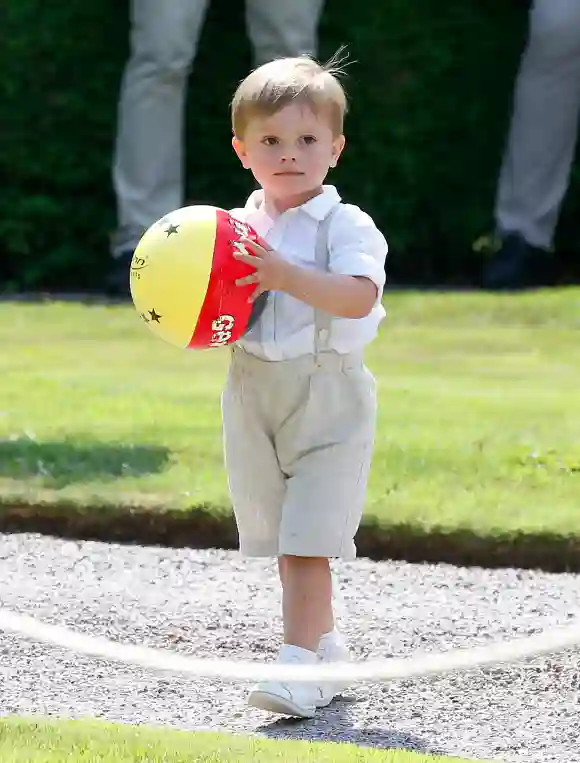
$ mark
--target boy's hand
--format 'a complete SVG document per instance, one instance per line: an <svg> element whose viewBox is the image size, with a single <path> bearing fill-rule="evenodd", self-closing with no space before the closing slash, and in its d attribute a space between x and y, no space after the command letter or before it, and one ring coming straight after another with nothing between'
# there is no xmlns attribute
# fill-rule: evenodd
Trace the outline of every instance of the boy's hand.
<svg viewBox="0 0 580 763"><path fill-rule="evenodd" d="M258 284L248 301L253 302L258 296L267 291L282 291L312 307L338 317L351 318L362 318L369 314L373 307L377 298L378 288L368 276L354 276L303 268L286 261L278 254L261 238L256 242L244 237L239 240L242 245L233 256L238 260L246 263L255 269L254 273L236 280L236 285Z"/></svg>
<svg viewBox="0 0 580 763"><path fill-rule="evenodd" d="M236 280L236 285L241 286L256 283L257 287L250 297L251 302L255 301L258 296L267 291L283 291L285 284L289 267L289 263L282 259L273 249L269 248L266 242L262 239L257 242L243 236L240 240L249 253L237 250L233 256L238 260L246 263L255 269L255 273Z"/></svg>

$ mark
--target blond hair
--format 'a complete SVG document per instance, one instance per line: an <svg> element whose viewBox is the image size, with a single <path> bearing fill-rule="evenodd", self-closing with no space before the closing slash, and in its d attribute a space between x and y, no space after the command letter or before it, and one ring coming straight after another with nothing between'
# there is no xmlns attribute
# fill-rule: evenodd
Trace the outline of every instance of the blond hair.
<svg viewBox="0 0 580 763"><path fill-rule="evenodd" d="M276 59L259 67L250 73L238 86L231 103L231 115L233 132L238 138L242 138L249 121L256 117L270 116L292 103L308 106L316 114L323 113L327 116L335 136L342 135L344 118L347 110L347 101L345 92L338 78L343 72L337 54L327 63L322 65L307 55L297 57Z"/></svg>

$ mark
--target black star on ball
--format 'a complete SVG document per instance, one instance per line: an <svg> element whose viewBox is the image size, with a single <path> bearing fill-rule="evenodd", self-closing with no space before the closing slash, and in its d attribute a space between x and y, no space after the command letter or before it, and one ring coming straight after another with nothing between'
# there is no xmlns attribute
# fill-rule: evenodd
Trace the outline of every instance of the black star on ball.
<svg viewBox="0 0 580 763"><path fill-rule="evenodd" d="M148 311L152 322L160 323L160 320L162 316L156 313L155 309L153 309Z"/></svg>
<svg viewBox="0 0 580 763"><path fill-rule="evenodd" d="M178 225L170 224L165 230L165 232L168 239L172 234L177 234L178 230L180 226Z"/></svg>

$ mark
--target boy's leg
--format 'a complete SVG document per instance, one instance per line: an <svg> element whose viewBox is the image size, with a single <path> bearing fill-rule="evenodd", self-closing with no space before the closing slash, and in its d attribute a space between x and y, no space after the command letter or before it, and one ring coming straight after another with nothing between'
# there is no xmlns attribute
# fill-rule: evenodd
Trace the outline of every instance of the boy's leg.
<svg viewBox="0 0 580 763"><path fill-rule="evenodd" d="M362 516L374 442L376 411L376 383L371 373L355 359L351 362L347 359L340 361L331 357L327 361L339 367L322 368L311 376L308 400L296 421L290 420L277 436L276 445L281 467L287 477L279 540L280 556L313 557L356 559L355 537Z"/></svg>
<svg viewBox="0 0 580 763"><path fill-rule="evenodd" d="M324 557L303 557L286 555L279 558L279 569L283 592L284 641L286 645L295 645L316 654L320 662L345 662L350 660L350 654L345 642L335 625L335 615L333 609L333 583L329 560ZM348 687L347 683L334 683L328 682L318 686L315 704L317 708L326 707L340 693Z"/></svg>
<svg viewBox="0 0 580 763"><path fill-rule="evenodd" d="M274 409L285 419L287 415L284 396L278 378L266 364L252 360L243 353L234 351L232 363L222 397L222 414L226 468L239 535L241 552L249 556L278 557L279 528L285 491L285 476L281 470L273 444L268 433L271 427L265 424L267 411ZM248 701L250 705L269 711L299 717L313 717L321 693L312 685L298 685L264 681L251 691ZM278 656L279 661L285 663L317 663L316 652L289 644L284 644ZM281 579L284 575L285 563L281 561ZM296 406L291 403L289 411Z"/></svg>
<svg viewBox="0 0 580 763"><path fill-rule="evenodd" d="M323 629L318 644L318 655L327 658L337 657L335 659L348 660L348 650L339 628L338 622L343 614L343 602L339 602L339 607L336 600L341 595L338 589L337 580L330 566L330 560L321 557L322 563L326 560L330 572L331 582L331 593L329 607L325 619L326 625ZM278 560L279 575L282 587L284 587L288 559L302 559L302 557L282 556ZM285 632L285 643L295 643L289 638Z"/></svg>
<svg viewBox="0 0 580 763"><path fill-rule="evenodd" d="M276 557L278 553L278 532L285 489L284 478L280 470L274 447L263 426L258 391L247 377L248 373L244 366L244 358L237 354L232 363L221 400L224 454L229 489L239 536L240 552L245 555L257 557ZM268 385L264 384L261 390L263 398L269 394Z"/></svg>
<svg viewBox="0 0 580 763"><path fill-rule="evenodd" d="M278 663L316 664L319 660L317 650L322 634L332 621L332 584L328 560L323 558L307 558L283 556L278 559L279 572L283 595L284 643L278 655ZM248 702L251 706L267 711L302 718L313 717L317 708L329 704L332 698L324 699L328 695L321 686L291 682L265 681L256 685L249 695Z"/></svg>
<svg viewBox="0 0 580 763"><path fill-rule="evenodd" d="M334 620L332 606L332 578L328 559L323 557L306 557L285 555L279 558L279 569L283 592L284 642L313 652L317 652L321 637L334 630Z"/></svg>
<svg viewBox="0 0 580 763"><path fill-rule="evenodd" d="M351 367L346 359L339 369L315 372L310 380L308 401L295 416L288 419L276 440L278 455L283 472L288 475L279 536L280 574L283 587L285 644L280 655L282 661L345 660L349 654L336 637L332 607L332 578L328 559L336 557L351 559L357 555L353 539L360 522L371 458L376 408L375 382L371 374L354 361ZM250 698L251 705L284 713L283 704L293 702L311 715L313 707L325 707L342 688L332 684L318 685L265 682L257 686Z"/></svg>

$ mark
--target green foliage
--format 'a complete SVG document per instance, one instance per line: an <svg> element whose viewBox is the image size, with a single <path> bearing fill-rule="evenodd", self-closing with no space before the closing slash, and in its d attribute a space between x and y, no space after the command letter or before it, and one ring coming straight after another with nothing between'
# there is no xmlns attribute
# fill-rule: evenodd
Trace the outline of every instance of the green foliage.
<svg viewBox="0 0 580 763"><path fill-rule="evenodd" d="M339 45L347 44L352 62L346 82L352 103L348 126L348 150L334 176L345 198L366 208L383 228L391 246L390 273L394 278L421 281L469 279L477 265L470 243L490 226L495 182L509 112L511 89L526 30L526 3L497 0L450 0L446 3L400 0L354 4L348 0L328 0L321 30L321 56L330 56ZM128 49L127 5L113 0L44 3L39 0L6 0L0 7L4 43L0 48L0 95L2 102L2 141L0 145L0 277L20 288L97 287L108 263L108 236L115 223L115 205L110 182L110 161L114 138L118 89ZM230 148L228 103L233 89L251 65L251 50L243 30L243 3L213 0L191 78L188 108L188 202L214 203L223 206L238 204L251 187L250 178L240 169ZM560 230L565 248L576 238L580 224L572 213L580 191L574 181Z"/></svg>

